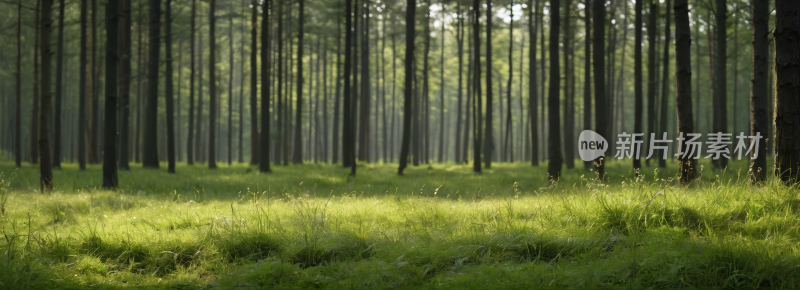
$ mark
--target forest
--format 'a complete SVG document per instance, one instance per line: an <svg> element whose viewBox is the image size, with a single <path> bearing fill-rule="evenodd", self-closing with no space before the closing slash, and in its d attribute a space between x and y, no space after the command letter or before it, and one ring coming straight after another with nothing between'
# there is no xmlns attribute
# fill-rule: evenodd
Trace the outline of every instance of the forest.
<svg viewBox="0 0 800 290"><path fill-rule="evenodd" d="M800 283L800 227L796 222L800 207L800 0L781 0L0 0L0 229L0 288L228 288L532 288L796 288Z"/></svg>

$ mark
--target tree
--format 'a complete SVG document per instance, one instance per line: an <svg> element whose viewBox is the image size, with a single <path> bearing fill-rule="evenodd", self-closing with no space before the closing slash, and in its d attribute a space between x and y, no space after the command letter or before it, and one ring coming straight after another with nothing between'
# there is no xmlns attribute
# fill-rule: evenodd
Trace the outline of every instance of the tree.
<svg viewBox="0 0 800 290"><path fill-rule="evenodd" d="M769 82L767 71L769 67L767 57L768 59L769 27L768 23L769 17L769 0L753 0L752 5L753 30L752 43L753 50L752 55L753 65L750 92L751 121L750 128L750 135L754 136L758 135L767 136L769 123L768 116L768 99L767 82ZM767 167L766 159L767 143L762 139L758 139L758 150L751 151L751 159L749 175L753 183L763 182L765 180Z"/></svg>
<svg viewBox="0 0 800 290"><path fill-rule="evenodd" d="M538 89L536 71L536 53L537 27L535 27L536 17L534 13L534 5L533 0L529 0L528 3L529 12L528 25L528 29L530 34L529 41L529 87L528 85L529 100L528 104L529 108L531 147L527 149L530 150L531 162L532 166L539 166L539 159L538 118L538 111L537 107L538 99ZM538 0L537 0L535 13L542 13L539 10Z"/></svg>
<svg viewBox="0 0 800 290"><path fill-rule="evenodd" d="M403 127L401 149L399 160L399 165L398 174L402 176L404 170L408 164L411 133L410 135L412 110L412 86L413 74L412 65L414 57L415 21L415 17L416 0L407 0L406 11L406 42L404 66L405 70L404 88ZM348 68L346 59L345 65L346 75ZM348 79L345 82L345 90L347 90ZM349 50L346 47L346 58ZM350 14L348 5L348 15ZM347 101L347 91L345 97ZM350 27L349 23L346 27ZM349 43L349 39L345 42Z"/></svg>
<svg viewBox="0 0 800 290"><path fill-rule="evenodd" d="M119 108L120 117L118 145L119 151L118 166L120 170L130 170L129 162L130 134L130 95L132 42L131 5L132 0L122 0L122 13L120 21L121 28L120 55L125 56L121 58L121 74L119 77L119 95L120 99Z"/></svg>
<svg viewBox="0 0 800 290"><path fill-rule="evenodd" d="M693 121L691 95L691 36L688 13L688 0L675 0L673 8L675 14L676 36L675 46L676 54L676 90L677 94L676 99L678 119L678 126L679 134L685 139L689 134L694 132ZM680 183L684 185L689 183L695 179L695 171L696 163L690 154L683 154L679 159L679 167ZM678 152L686 152L688 146L683 142Z"/></svg>
<svg viewBox="0 0 800 290"><path fill-rule="evenodd" d="M584 9L584 26L585 30L584 45L584 84L583 93L584 109L583 122L584 130L592 128L591 117L591 86L592 82L591 77L591 47L592 43L591 36L591 0L587 0ZM584 170L591 170L592 166L592 161L584 161ZM533 68L532 71L536 71Z"/></svg>
<svg viewBox="0 0 800 290"><path fill-rule="evenodd" d="M474 146L473 155L473 171L477 173L482 172L481 163L481 152L480 141L482 137L481 124L482 126L479 116L481 112L481 103L480 70L480 37L479 12L480 4L478 0L473 0L473 5L472 9L473 13L472 17L473 25L473 35L474 39L473 44L473 59L471 60L473 68L473 74L472 78L473 84L473 91L471 97L473 102L472 106L473 118L473 140Z"/></svg>
<svg viewBox="0 0 800 290"><path fill-rule="evenodd" d="M231 9L229 17L229 55L228 98L228 128L227 149L228 153L227 160L230 167L233 158L232 154L233 150L233 146L232 141L234 136L233 123L232 114L233 116L233 98L233 81L234 71L233 73L234 65L234 48L233 17L234 13L233 9L233 5L231 5Z"/></svg>
<svg viewBox="0 0 800 290"><path fill-rule="evenodd" d="M332 149L332 163L338 163L340 152L339 153L341 141L339 143L340 137L340 120L341 92L341 79L346 76L341 69L341 32L342 32L340 19L336 17L337 27L337 35L336 39L337 43L336 54L336 60L335 69L337 73L335 80L336 84L334 106L333 116Z"/></svg>
<svg viewBox="0 0 800 290"><path fill-rule="evenodd" d="M216 0L210 0L209 5L209 88L209 118L208 153L208 163L209 169L214 169L217 167L216 162L216 143L217 139L216 134L217 117L218 97L216 83L216 49L215 26L215 4Z"/></svg>
<svg viewBox="0 0 800 290"><path fill-rule="evenodd" d="M552 181L557 181L560 177L562 162L559 110L560 80L560 73L558 56L559 52L559 47L558 38L560 26L560 1L556 0L551 0L550 5L550 35L549 42L550 64L550 79L548 97L548 118L549 128L548 145L549 149L548 178Z"/></svg>
<svg viewBox="0 0 800 290"><path fill-rule="evenodd" d="M347 167L351 167L351 175L355 175L355 162L353 122L353 110L351 89L351 76L352 72L351 68L353 61L352 45L353 41L353 25L352 0L345 0L346 11L345 16L345 45L344 76L344 88L343 119L342 150L343 166ZM402 172L402 162L401 166L400 175Z"/></svg>
<svg viewBox="0 0 800 290"><path fill-rule="evenodd" d="M302 116L303 98L302 94L303 78L303 50L304 46L303 42L304 28L304 0L299 0L299 18L297 54L297 96L296 105L295 124L294 145L292 161L293 163L298 164L302 163Z"/></svg>
<svg viewBox="0 0 800 290"><path fill-rule="evenodd" d="M257 38L258 34L257 30L258 24L257 18L258 4L255 0L251 2L252 9L251 16L251 35L250 58L250 106L251 140L251 164L259 164L261 157L259 153L261 148L260 143L258 120L257 84L258 76L257 58L258 46ZM262 16L262 22L268 22L268 16L266 12ZM269 119L269 111L261 113L265 114L263 118ZM267 10L268 6L264 5L262 9ZM266 48L262 48L262 51L269 50ZM262 30L262 34L266 32ZM266 152L267 156L270 153ZM263 52L262 53L263 60Z"/></svg>
<svg viewBox="0 0 800 290"><path fill-rule="evenodd" d="M457 4L457 22L456 35L458 51L458 82L457 93L456 124L455 143L455 162L459 163L463 162L463 157L461 151L462 146L461 142L462 123L464 119L462 111L463 95L463 56L464 52L463 43L465 37L464 34L464 18L462 10L462 6L459 1ZM464 132L465 136L468 133ZM466 125L465 130L466 132Z"/></svg>
<svg viewBox="0 0 800 290"><path fill-rule="evenodd" d="M567 0L565 8L564 35L564 62L565 78L564 123L563 127L564 135L564 159L567 169L574 168L575 151L574 142L575 103L574 99L575 91L574 54L572 24L571 16L572 10L572 0Z"/></svg>
<svg viewBox="0 0 800 290"><path fill-rule="evenodd" d="M800 73L800 30L800 2L788 0L776 0L776 18L774 31L775 49L775 67L777 83L775 99L775 174L788 185L794 185L800 176L800 153L797 149L800 145L800 113Z"/></svg>
<svg viewBox="0 0 800 290"><path fill-rule="evenodd" d="M638 133L642 132L642 111L643 107L642 100L642 48L642 27L643 23L642 14L642 0L635 0L635 20L634 63L634 133ZM641 167L641 158L633 158L633 166L635 174L638 176ZM633 156L637 156L635 152Z"/></svg>
<svg viewBox="0 0 800 290"><path fill-rule="evenodd" d="M41 24L41 2L44 0L37 0L36 5L34 27L35 31L34 40L33 64L34 68L33 73L33 97L31 109L30 129L30 153L29 157L32 164L35 164L39 162L39 146L37 143L40 137L39 134L40 122L40 94L41 84L39 83L41 66L40 67L41 46L40 38Z"/></svg>
<svg viewBox="0 0 800 290"><path fill-rule="evenodd" d="M53 134L53 167L61 170L61 151L62 147L61 143L62 119L62 95L64 91L63 86L63 82L64 45L64 33L65 1L63 0L59 0L59 7L58 30L57 46L56 67L55 103L55 120L54 124L55 126Z"/></svg>
<svg viewBox="0 0 800 290"><path fill-rule="evenodd" d="M364 15L363 19L360 17L362 25L360 33L361 41L361 72L360 105L359 127L360 131L358 134L358 160L369 162L370 133L370 118L369 118L371 98L370 86L369 59L369 1L366 0L360 13L356 15Z"/></svg>
<svg viewBox="0 0 800 290"><path fill-rule="evenodd" d="M187 162L190 166L194 163L195 155L195 150L198 150L192 145L195 143L191 142L195 139L195 116L194 112L195 100L194 93L195 95L195 81L196 77L195 66L195 62L196 58L195 53L195 36L196 30L195 26L196 6L196 0L192 0L191 4L190 25L190 84L189 107L189 118L187 142ZM254 11L256 8L254 4ZM199 118L199 113L197 117Z"/></svg>
<svg viewBox="0 0 800 290"><path fill-rule="evenodd" d="M50 43L50 33L52 26L52 21L51 17L52 9L52 0L42 0L42 4L40 24L41 30L41 39L39 43L41 52L41 110L39 116L39 140L38 140L40 159L40 192L44 193L45 191L52 192L52 184L53 178L50 139L51 120L50 116L52 108L51 100L52 96L50 82L51 84L51 68L52 64L51 60L52 50Z"/></svg>
<svg viewBox="0 0 800 290"><path fill-rule="evenodd" d="M21 39L22 17L22 0L18 0L17 42L17 52L16 75L16 98L15 129L14 145L15 155L15 164L17 168L21 168L22 164L22 149L21 145L22 133L21 135L22 127L21 90L21 77L22 73L21 68L21 60L22 56L21 51Z"/></svg>
<svg viewBox="0 0 800 290"><path fill-rule="evenodd" d="M165 83L166 122L167 140L168 173L175 173L175 154L174 115L173 92L173 71L172 48L172 23L171 0L166 0L165 21L165 56L166 60Z"/></svg>
<svg viewBox="0 0 800 290"><path fill-rule="evenodd" d="M513 73L513 0L509 9L510 13L509 36L509 48L508 53L509 73L509 77L507 83L507 98L506 128L505 139L504 143L502 160L507 162L508 155L511 155L511 160L513 163L513 151L512 118L512 102L511 97Z"/></svg>
<svg viewBox="0 0 800 290"><path fill-rule="evenodd" d="M606 90L605 81L605 45L604 30L606 13L604 4L604 1L592 1L592 22L593 26L592 37L592 53L595 94L595 132L607 140L609 139L608 133L607 109L606 98L605 94ZM601 180L605 180L605 156L602 156L595 160L596 173Z"/></svg>
<svg viewBox="0 0 800 290"><path fill-rule="evenodd" d="M271 0L266 0L262 7L262 14L261 57L263 61L261 69L261 82L262 86L261 97L261 126L262 130L259 142L260 147L258 151L263 153L258 155L260 159L258 161L260 172L271 172L270 155L270 116L269 112L270 88L268 69L270 66L271 60L269 56L269 10L271 7ZM255 93L256 73L252 72L251 88ZM253 32L257 24L255 17L253 20ZM253 45L253 51L255 51L256 43L254 38ZM251 104L255 103L251 98ZM251 56L255 59L255 55ZM255 66L251 67L255 70Z"/></svg>
<svg viewBox="0 0 800 290"><path fill-rule="evenodd" d="M441 11L442 15L441 32L440 38L441 38L441 48L440 63L441 67L440 72L440 105L439 109L440 115L440 129L439 136L440 134L439 147L438 162L441 163L444 161L444 155L446 154L444 151L445 135L445 119L444 115L445 101L445 88L444 67L445 63L444 59L445 43L444 45L445 37L444 13L445 14L444 4L443 3Z"/></svg>
<svg viewBox="0 0 800 290"><path fill-rule="evenodd" d="M493 122L493 110L492 69L492 40L491 36L492 26L492 19L494 16L492 13L492 8L493 4L490 1L486 6L486 57L486 103L485 124L484 149L483 156L485 159L485 166L487 169L491 168L491 162L494 149ZM481 57L477 53L476 58ZM481 113L480 109L477 113Z"/></svg>
<svg viewBox="0 0 800 290"><path fill-rule="evenodd" d="M670 17L671 9L666 9L666 13L665 36L663 56L662 93L659 117L660 124L659 125L660 131L664 132L668 132L667 123L668 114L667 108L667 104L668 84L667 86L669 71L669 48L671 35L670 31L671 21ZM666 160L667 152L661 152L662 154L659 159L659 167L666 168ZM666 0L666 7L670 6L672 0Z"/></svg>
<svg viewBox="0 0 800 290"><path fill-rule="evenodd" d="M106 5L106 13L105 22L106 30L105 77L106 81L105 92L105 113L103 151L103 177L102 188L118 188L117 165L117 120L116 113L117 109L118 87L118 72L120 53L124 52L124 48L118 47L119 37L119 14L120 12L119 1L108 1ZM169 4L170 0L167 0L167 15L169 15ZM167 37L167 43L169 43L171 37ZM167 35L170 35L169 28L167 28ZM169 60L169 47L168 49L167 57Z"/></svg>
<svg viewBox="0 0 800 290"><path fill-rule="evenodd" d="M148 59L148 84L147 86L148 90L145 105L145 126L143 134L143 139L142 162L144 168L159 168L159 163L157 151L157 111L158 89L158 73L160 50L160 16L161 12L160 4L161 0L149 0L150 12L149 42Z"/></svg>
<svg viewBox="0 0 800 290"><path fill-rule="evenodd" d="M648 35L648 72L647 95L647 100L648 132L657 136L663 132L657 132L655 127L656 123L656 110L656 78L657 74L656 59L657 55L656 48L658 7L656 0L649 0L649 8L647 29ZM649 158L644 161L649 165Z"/></svg>
<svg viewBox="0 0 800 290"><path fill-rule="evenodd" d="M726 21L728 16L727 5L727 0L716 0L714 13L716 22L714 29L715 36L713 78L714 76L713 87L713 94L714 104L713 109L714 115L713 132L726 132L728 123L727 116L727 56L727 29ZM728 162L728 158L719 158L712 162L715 168L722 169L726 167Z"/></svg>

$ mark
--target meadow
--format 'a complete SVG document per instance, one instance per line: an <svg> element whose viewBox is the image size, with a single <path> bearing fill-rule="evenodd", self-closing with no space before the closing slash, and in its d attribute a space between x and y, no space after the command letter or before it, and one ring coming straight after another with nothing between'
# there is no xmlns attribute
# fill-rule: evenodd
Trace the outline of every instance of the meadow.
<svg viewBox="0 0 800 290"><path fill-rule="evenodd" d="M38 167L27 163L19 170L8 160L0 162L0 230L0 289L198 289L299 288L376 289L416 288L431 289L659 289L682 288L753 289L800 289L800 191L772 179L763 185L749 185L744 161L733 162L727 170L711 170L710 163L702 163L701 179L688 187L677 186L677 163L668 162L668 168L647 167L635 178L629 160L608 163L609 181L601 183L579 163L554 184L547 182L545 162L535 168L526 163L496 163L481 174L472 173L470 165L448 163L410 167L404 176L396 175L397 164L361 164L356 177L348 177L349 169L329 164L274 166L273 173L259 173L256 167L241 163L210 170L203 165L178 164L176 175L167 174L165 168L151 171L133 163L131 171L119 171L120 191L100 190L101 165L90 165L86 171L77 171L77 165L68 163L54 173L54 193L38 193Z"/></svg>

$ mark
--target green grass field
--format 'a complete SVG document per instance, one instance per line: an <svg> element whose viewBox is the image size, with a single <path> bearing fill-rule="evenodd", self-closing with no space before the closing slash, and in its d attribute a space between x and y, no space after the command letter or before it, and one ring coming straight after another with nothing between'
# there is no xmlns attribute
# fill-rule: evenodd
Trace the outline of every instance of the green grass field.
<svg viewBox="0 0 800 290"><path fill-rule="evenodd" d="M505 288L658 289L671 288L798 289L800 282L800 193L773 180L759 187L747 184L745 162L734 162L726 171L714 171L704 162L700 181L687 188L677 186L675 162L660 170L647 166L641 178L633 178L630 161L608 163L610 182L600 183L578 163L577 169L565 170L557 185L546 182L546 163L534 168L525 163L497 164L476 176L469 165L445 164L410 168L404 177L396 175L396 164L359 165L357 178L348 177L349 170L336 165L311 164L273 167L273 173L260 175L255 167L239 164L212 170L200 165L179 164L175 175L166 174L166 169L147 170L134 163L132 171L119 173L120 191L100 190L101 165L93 165L81 173L74 163L54 172L54 193L38 193L38 167L27 163L18 171L10 161L0 161L2 204L0 250L0 289L146 288L177 289L318 288L435 288L448 289Z"/></svg>

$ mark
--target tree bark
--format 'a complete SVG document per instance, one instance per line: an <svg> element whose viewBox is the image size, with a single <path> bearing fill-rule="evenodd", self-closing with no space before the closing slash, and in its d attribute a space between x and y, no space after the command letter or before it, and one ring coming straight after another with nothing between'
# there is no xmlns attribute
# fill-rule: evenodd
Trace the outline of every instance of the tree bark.
<svg viewBox="0 0 800 290"><path fill-rule="evenodd" d="M559 46L558 39L560 24L560 1L554 0L550 2L550 36L549 40L550 62L550 79L548 97L549 133L549 147L548 178L552 181L557 181L560 177L562 162L560 127L559 112L560 78L559 79L560 72L558 54L559 56Z"/></svg>
<svg viewBox="0 0 800 290"><path fill-rule="evenodd" d="M165 83L165 94L166 116L167 146L168 173L175 173L175 152L174 115L173 92L173 71L172 48L172 33L171 27L172 23L171 4L171 0L166 0L165 21L165 56L166 60Z"/></svg>
<svg viewBox="0 0 800 290"><path fill-rule="evenodd" d="M412 65L414 58L415 21L415 16L416 0L407 0L406 11L406 37L405 60L405 72L404 89L403 126L401 150L400 154L398 174L403 176L403 170L407 167L409 156L411 120L412 114L412 86L413 70ZM346 56L349 54L346 51ZM347 85L344 89L347 90ZM344 97L347 98L347 93ZM349 39L346 41L349 43ZM348 15L350 14L348 10Z"/></svg>
<svg viewBox="0 0 800 290"><path fill-rule="evenodd" d="M583 124L584 130L587 130L592 127L591 116L592 112L591 107L591 92L592 94L591 86L592 82L591 77L591 47L592 43L591 36L591 0L587 0L584 7L584 26L585 30L584 45L584 77L583 100L584 101ZM593 165L593 161L584 161L584 169L588 171L592 169ZM638 30L642 30L640 26Z"/></svg>
<svg viewBox="0 0 800 290"><path fill-rule="evenodd" d="M195 50L195 34L196 30L195 26L196 6L196 0L192 0L191 4L190 25L190 81L189 92L190 90L189 99L189 114L187 143L187 163L190 165L194 164L195 156L195 150L198 150L194 146L193 140L195 140L195 115L194 111L195 103L195 81L196 77L195 66L196 55ZM254 6L253 10L257 9Z"/></svg>
<svg viewBox="0 0 800 290"><path fill-rule="evenodd" d="M574 139L575 119L575 86L573 32L573 25L571 16L572 10L572 0L567 0L565 8L564 31L564 41L563 45L564 49L565 84L564 97L564 121L563 128L564 134L563 138L564 144L564 160L567 169L571 169L575 167L574 163L575 155Z"/></svg>
<svg viewBox="0 0 800 290"><path fill-rule="evenodd" d="M660 124L659 126L661 131L666 132L668 131L667 124L668 113L667 106L668 85L669 67L669 47L671 36L670 30L671 22L671 11L669 8L672 0L666 0L666 15L665 34L663 58L663 69L662 94L659 117ZM666 168L666 153L662 152L662 155L658 162L660 168ZM687 33L691 33L688 30ZM690 71L689 70L691 76L691 69Z"/></svg>
<svg viewBox="0 0 800 290"><path fill-rule="evenodd" d="M232 117L234 104L233 103L233 89L234 69L235 65L234 60L234 46L233 17L234 11L230 11L229 20L229 64L228 87L228 114L227 147L227 162L230 167L233 157L233 137L234 139L233 121Z"/></svg>
<svg viewBox="0 0 800 290"><path fill-rule="evenodd" d="M120 52L121 60L121 74L119 77L119 95L120 99L119 108L120 117L119 132L117 148L119 148L118 157L118 168L121 170L130 170L129 161L130 157L129 153L130 147L130 99L131 67L132 49L131 0L122 0L122 12L120 26L121 24L121 48Z"/></svg>
<svg viewBox="0 0 800 290"><path fill-rule="evenodd" d="M16 80L16 87L15 120L14 124L15 130L14 144L15 158L15 164L17 168L21 168L22 164L22 149L21 145L22 133L21 135L22 127L21 91L21 77L22 73L21 68L21 39L22 17L22 0L18 0L18 4L17 39ZM82 35L81 57L85 56L83 50L85 39L83 38L85 30L82 24L81 37ZM83 69L81 69L80 80L83 81ZM84 8L85 6L82 0L81 8ZM83 20L84 16L82 12L81 19ZM81 67L83 67L83 62L81 62ZM80 170L84 170L85 165Z"/></svg>
<svg viewBox="0 0 800 290"><path fill-rule="evenodd" d="M258 150L258 158L259 170L262 172L271 172L270 151L270 138L271 130L269 109L270 97L270 86L268 70L270 66L271 60L269 54L269 43L270 39L269 32L269 10L271 7L271 0L266 0L262 7L261 60L262 58L261 75L261 136L255 135L253 136L259 139L258 142L253 142L259 145ZM255 95L256 83L257 82L255 70L255 53L251 54L253 60L251 68L255 71L251 73L251 90L252 88L251 96ZM257 42L255 40L257 23L257 19L253 16L253 37L252 48L254 52L256 51ZM256 107L256 102L251 97L251 106ZM256 108L254 120L258 120L258 113Z"/></svg>
<svg viewBox="0 0 800 290"><path fill-rule="evenodd" d="M593 50L592 54L593 60L593 67L595 90L595 132L607 140L611 137L607 133L608 128L607 111L605 79L605 29L604 31L606 13L604 1L592 1L592 15L593 29L592 34ZM596 173L600 180L605 181L605 156L600 156L595 162Z"/></svg>
<svg viewBox="0 0 800 290"><path fill-rule="evenodd" d="M506 88L507 88L506 123L506 129L503 153L503 157L501 159L504 161L509 161L513 162L513 151L512 118L512 103L511 98L513 74L513 1L512 1L510 10L509 39L509 50L508 54L509 66L509 76Z"/></svg>
<svg viewBox="0 0 800 290"><path fill-rule="evenodd" d="M438 162L441 163L444 161L444 157L445 153L444 151L445 135L447 135L445 132L445 120L444 115L445 101L445 97L444 90L445 92L444 73L444 46L445 37L444 28L445 26L443 22L441 24L441 48L440 63L441 67L440 74L440 105L439 110L440 114L439 119L440 119L439 146ZM444 3L441 10L442 16L442 21L444 21L444 12L445 14Z"/></svg>
<svg viewBox="0 0 800 290"><path fill-rule="evenodd" d="M144 168L159 168L158 152L157 145L157 113L158 91L158 75L160 44L160 18L161 10L160 6L161 0L149 0L150 10L149 44L148 59L148 89L145 107L145 124L143 140L142 162Z"/></svg>
<svg viewBox="0 0 800 290"><path fill-rule="evenodd" d="M688 13L688 0L676 0L673 9L675 13L676 35L675 47L676 51L676 99L678 118L678 131L685 139L689 133L694 133L691 96L691 37ZM679 159L679 164L680 184L686 185L695 179L695 174L696 162L690 154L684 154ZM688 147L684 142L679 152L685 152Z"/></svg>
<svg viewBox="0 0 800 290"><path fill-rule="evenodd" d="M41 21L42 1L49 1L47 0L37 0L36 5L34 27L34 44L33 63L34 67L33 78L33 98L31 108L30 129L30 154L29 152L30 163L34 164L38 163L40 158L38 141L40 140L40 126L39 122L41 118L40 115L40 90L42 87L40 83L40 72L41 68L40 64L41 48Z"/></svg>
<svg viewBox="0 0 800 290"><path fill-rule="evenodd" d="M63 88L63 80L64 47L64 25L65 1L63 0L59 0L59 7L58 30L57 45L56 68L55 103L54 125L55 125L53 136L53 153L52 160L53 168L61 169L61 155L62 151L61 136L61 132L63 127L62 122L62 95L65 90Z"/></svg>
<svg viewBox="0 0 800 290"><path fill-rule="evenodd" d="M209 5L209 67L208 66L209 72L209 118L208 153L208 165L209 169L213 169L217 168L216 162L217 128L218 95L216 83L216 49L215 26L215 4L216 0L210 0Z"/></svg>
<svg viewBox="0 0 800 290"><path fill-rule="evenodd" d="M50 32L52 28L52 0L41 0L43 5L41 7L40 32L41 39L39 43L41 54L41 107L39 125L39 134L38 145L40 156L40 162L39 166L40 172L40 192L52 192L52 184L53 178L50 139L51 120L50 116L52 108L51 99L52 99L51 86L51 60L52 50L50 44Z"/></svg>
<svg viewBox="0 0 800 290"><path fill-rule="evenodd" d="M358 149L358 160L370 163L369 158L370 154L369 150L370 146L370 105L371 101L369 63L369 8L369 1L365 1L361 13L357 14L366 16L361 18L362 27L360 32L361 50L361 73L360 102L359 107L360 111L358 140L359 144Z"/></svg>
<svg viewBox="0 0 800 290"><path fill-rule="evenodd" d="M643 103L642 78L642 36L643 17L642 12L642 0L635 0L635 20L634 63L634 133L642 133L642 121L643 116L642 111ZM633 160L634 175L639 176L641 165L641 159L634 157ZM636 157L641 151L632 154Z"/></svg>
<svg viewBox="0 0 800 290"><path fill-rule="evenodd" d="M473 71L474 73L472 78L473 84L472 100L473 116L473 127L475 131L473 135L474 148L473 151L473 171L477 173L482 173L481 162L481 150L480 143L483 136L481 129L482 122L479 117L481 113L481 104L480 67L480 25L479 21L480 11L480 4L478 0L473 0L473 35L474 39L473 44ZM489 63L488 56L491 54L487 52L487 63ZM490 43L489 38L487 38L487 47ZM487 18L487 31L489 21ZM488 11L486 15L492 15ZM491 91L490 88L487 92Z"/></svg>
<svg viewBox="0 0 800 290"><path fill-rule="evenodd" d="M106 30L105 77L106 81L105 88L105 112L103 150L103 175L102 188L118 188L117 165L117 123L118 73L120 54L126 52L124 47L118 47L119 39L119 14L120 12L119 1L108 1L106 5L106 13L105 22ZM169 15L169 4L170 0L167 0L167 15ZM166 57L169 59L169 49ZM169 35L169 28L167 28L167 35Z"/></svg>
<svg viewBox="0 0 800 290"><path fill-rule="evenodd" d="M347 167L351 167L351 174L354 175L356 166L355 161L355 156L353 140L353 118L352 91L351 82L353 58L352 48L353 46L353 19L355 16L352 11L352 0L345 0L346 5L345 22L345 48L344 71L344 86L343 121L342 150L343 166Z"/></svg>
<svg viewBox="0 0 800 290"><path fill-rule="evenodd" d="M298 52L297 61L297 87L295 123L294 144L292 162L296 164L302 163L302 111L303 103L302 88L304 79L303 78L303 50L304 46L303 42L304 30L304 0L299 0L299 20L297 54Z"/></svg>
<svg viewBox="0 0 800 290"><path fill-rule="evenodd" d="M775 99L775 173L787 186L796 184L800 175L800 115L800 66L800 27L800 2L788 0L776 0L776 19L774 31L775 49L776 92Z"/></svg>
<svg viewBox="0 0 800 290"><path fill-rule="evenodd" d="M336 54L336 62L335 67L336 75L335 80L336 84L334 105L333 118L333 124L331 140L332 140L332 163L338 163L340 154L340 123L341 89L341 79L347 76L340 69L342 65L341 58L341 36L342 32L341 25L341 20L337 18L337 35L336 39L337 43ZM349 13L347 17L349 18Z"/></svg>
<svg viewBox="0 0 800 290"><path fill-rule="evenodd" d="M727 30L726 23L728 11L727 10L727 0L716 0L715 3L715 46L713 84L714 86L714 117L713 132L727 132L727 70ZM722 169L726 167L728 162L728 158L720 158L712 162L715 168Z"/></svg>
<svg viewBox="0 0 800 290"><path fill-rule="evenodd" d="M767 83L770 82L767 71L769 66L768 61L769 25L768 27L769 15L769 0L753 0L752 16L753 20L752 47L753 47L752 58L753 63L750 93L750 106L751 110L750 117L751 121L750 128L750 136L755 136L758 134L765 137L768 133L769 120L768 119L768 98ZM765 180L767 169L766 157L767 145L763 138L757 140L758 151L754 150L750 152L751 159L749 173L750 178L753 183L759 183Z"/></svg>

